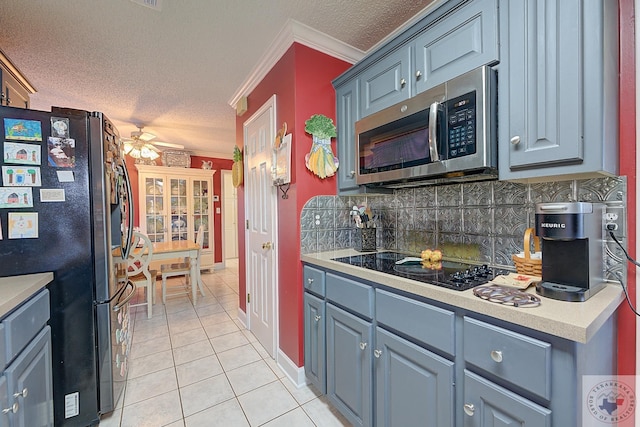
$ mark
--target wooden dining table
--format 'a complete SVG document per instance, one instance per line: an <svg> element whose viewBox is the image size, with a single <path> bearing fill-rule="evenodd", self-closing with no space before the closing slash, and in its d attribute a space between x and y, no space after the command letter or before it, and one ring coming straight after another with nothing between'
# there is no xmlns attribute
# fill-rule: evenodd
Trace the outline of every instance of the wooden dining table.
<svg viewBox="0 0 640 427"><path fill-rule="evenodd" d="M151 262L180 258L184 258L188 257L190 260L190 280L192 291L192 296L193 304L196 304L197 298L197 292L199 288L204 297L202 278L197 270L197 261L200 249L197 243L190 241L168 241L166 242L155 242L152 244L153 252L152 250ZM112 251L114 262L118 262L121 258L120 248L118 247Z"/></svg>

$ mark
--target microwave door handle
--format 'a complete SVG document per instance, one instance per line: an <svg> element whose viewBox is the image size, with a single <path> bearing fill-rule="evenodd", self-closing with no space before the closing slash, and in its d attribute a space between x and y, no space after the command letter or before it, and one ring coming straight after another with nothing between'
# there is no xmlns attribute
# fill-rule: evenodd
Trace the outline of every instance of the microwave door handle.
<svg viewBox="0 0 640 427"><path fill-rule="evenodd" d="M431 161L433 162L440 161L438 150L437 131L437 119L439 102L436 101L431 104L429 112L429 120L428 124L429 128L429 134L428 138Z"/></svg>

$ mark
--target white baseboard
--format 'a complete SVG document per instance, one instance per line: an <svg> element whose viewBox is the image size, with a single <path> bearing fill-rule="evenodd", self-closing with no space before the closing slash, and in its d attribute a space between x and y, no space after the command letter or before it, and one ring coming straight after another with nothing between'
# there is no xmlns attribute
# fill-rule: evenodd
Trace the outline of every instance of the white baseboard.
<svg viewBox="0 0 640 427"><path fill-rule="evenodd" d="M246 312L245 312L239 307L238 306L237 318L242 324L246 329L247 327L247 317Z"/></svg>
<svg viewBox="0 0 640 427"><path fill-rule="evenodd" d="M304 367L298 367L285 353L278 349L277 356L277 364L289 379L295 386L299 388L306 384L306 379L304 371Z"/></svg>

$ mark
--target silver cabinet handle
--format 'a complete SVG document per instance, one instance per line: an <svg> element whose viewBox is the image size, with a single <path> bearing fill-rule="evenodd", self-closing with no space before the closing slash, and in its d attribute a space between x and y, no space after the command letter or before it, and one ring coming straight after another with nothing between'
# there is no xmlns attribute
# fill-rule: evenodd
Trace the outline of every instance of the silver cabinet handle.
<svg viewBox="0 0 640 427"><path fill-rule="evenodd" d="M3 414L14 413L14 414L18 412L19 408L19 404L16 402L9 408L3 409L2 412Z"/></svg>
<svg viewBox="0 0 640 427"><path fill-rule="evenodd" d="M317 322L321 319L321 316L320 315L316 315L314 319L315 319L316 323Z"/></svg>
<svg viewBox="0 0 640 427"><path fill-rule="evenodd" d="M513 145L517 145L519 144L521 140L520 136L514 136L510 139L510 143Z"/></svg>
<svg viewBox="0 0 640 427"><path fill-rule="evenodd" d="M431 104L429 114L429 136L428 140L430 153L431 161L434 162L440 161L439 156L438 150L437 131L437 119L439 102L437 101Z"/></svg>
<svg viewBox="0 0 640 427"><path fill-rule="evenodd" d="M469 416L473 416L475 411L475 407L473 404L465 403L463 407L465 414Z"/></svg>
<svg viewBox="0 0 640 427"><path fill-rule="evenodd" d="M406 85L406 81L403 77L400 81L400 86L403 87Z"/></svg>
<svg viewBox="0 0 640 427"><path fill-rule="evenodd" d="M356 172L353 170L349 172L349 177L351 178L355 177Z"/></svg>
<svg viewBox="0 0 640 427"><path fill-rule="evenodd" d="M367 343L365 342L360 342L359 346L361 350L365 350L367 346Z"/></svg>
<svg viewBox="0 0 640 427"><path fill-rule="evenodd" d="M498 363L502 362L503 358L503 356L502 351L498 350L492 350L490 354L492 360Z"/></svg>
<svg viewBox="0 0 640 427"><path fill-rule="evenodd" d="M419 80L422 75L421 71L419 69L417 72L416 70L415 77L416 75L416 80Z"/></svg>
<svg viewBox="0 0 640 427"><path fill-rule="evenodd" d="M314 279L312 278L308 278L307 281L310 286L314 281Z"/></svg>
<svg viewBox="0 0 640 427"><path fill-rule="evenodd" d="M13 396L17 398L18 397L23 396L21 397L26 398L28 394L28 390L29 389L25 388L20 392L14 393Z"/></svg>
<svg viewBox="0 0 640 427"><path fill-rule="evenodd" d="M377 349L375 350L374 351L374 355L376 358L380 358L380 357L382 353L382 351L378 349Z"/></svg>

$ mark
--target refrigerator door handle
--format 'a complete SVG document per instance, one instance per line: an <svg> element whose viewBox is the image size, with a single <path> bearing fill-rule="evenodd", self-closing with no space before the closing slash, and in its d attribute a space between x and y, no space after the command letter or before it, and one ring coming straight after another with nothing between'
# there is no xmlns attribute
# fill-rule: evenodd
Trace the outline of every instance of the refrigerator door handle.
<svg viewBox="0 0 640 427"><path fill-rule="evenodd" d="M130 293L121 301L117 301L119 302L111 309L115 312L118 312L122 307L126 306L136 293L136 288L134 284L130 281L129 282L128 280L126 285L123 289L116 297L122 296L123 293L126 288L131 287L132 289Z"/></svg>
<svg viewBox="0 0 640 427"><path fill-rule="evenodd" d="M118 167L122 176L124 188L123 187L124 194L120 194L120 202L126 210L125 224L120 225L125 227L126 233L121 244L121 253L122 259L127 259L133 242L133 232L134 216L133 195L130 180L124 159L121 159L121 163Z"/></svg>

